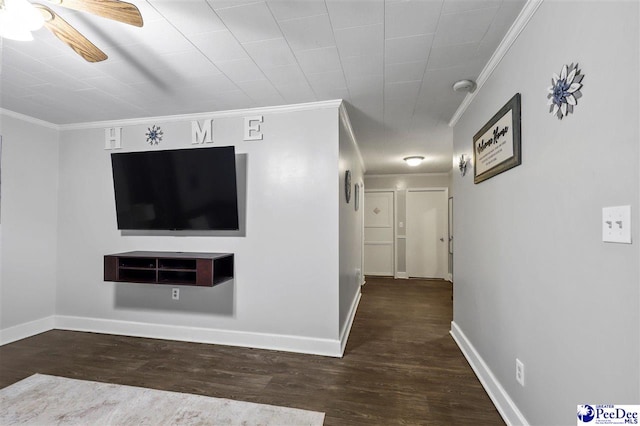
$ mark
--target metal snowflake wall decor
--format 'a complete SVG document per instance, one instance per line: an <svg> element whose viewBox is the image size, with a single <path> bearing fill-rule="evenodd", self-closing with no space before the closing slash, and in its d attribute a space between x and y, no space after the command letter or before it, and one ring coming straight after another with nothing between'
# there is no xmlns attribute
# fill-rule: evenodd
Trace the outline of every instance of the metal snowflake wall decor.
<svg viewBox="0 0 640 426"><path fill-rule="evenodd" d="M148 132L145 133L147 142L151 145L158 144L161 140L162 142L163 132L159 126L154 125L150 128L148 128Z"/></svg>
<svg viewBox="0 0 640 426"><path fill-rule="evenodd" d="M552 77L552 86L548 88L548 104L550 107L549 112L561 119L569 114L573 112L573 108L577 105L577 101L582 95L580 91L583 85L580 83L585 76L580 73L577 62L574 66L573 62L572 64L563 66L560 76L554 73Z"/></svg>

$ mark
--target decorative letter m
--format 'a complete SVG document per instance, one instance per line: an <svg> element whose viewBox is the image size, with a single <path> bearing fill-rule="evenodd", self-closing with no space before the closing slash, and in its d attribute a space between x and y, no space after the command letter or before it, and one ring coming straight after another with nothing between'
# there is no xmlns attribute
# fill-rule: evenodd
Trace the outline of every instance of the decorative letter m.
<svg viewBox="0 0 640 426"><path fill-rule="evenodd" d="M203 122L202 127L198 121L192 121L192 144L213 143L213 119L208 119Z"/></svg>

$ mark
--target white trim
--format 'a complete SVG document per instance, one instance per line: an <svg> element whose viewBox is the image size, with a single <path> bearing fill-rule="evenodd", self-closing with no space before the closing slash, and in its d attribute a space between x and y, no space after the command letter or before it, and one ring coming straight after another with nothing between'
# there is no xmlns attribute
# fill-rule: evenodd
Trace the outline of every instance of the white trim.
<svg viewBox="0 0 640 426"><path fill-rule="evenodd" d="M360 268L361 284L361 288L366 283L365 272L364 251L365 245L365 232L364 213L364 209L365 189L364 180L361 181L362 189L359 195L360 195L359 206L360 204L359 213L359 217L361 224L361 245Z"/></svg>
<svg viewBox="0 0 640 426"><path fill-rule="evenodd" d="M364 161L352 127L350 119L344 103L345 102L341 102L339 106L339 115L340 121L349 136L353 146L356 152L362 171L363 177L366 172L366 169Z"/></svg>
<svg viewBox="0 0 640 426"><path fill-rule="evenodd" d="M119 335L181 341L243 347L264 349L338 357L341 357L341 342L337 339L326 339L297 336L227 330L135 322L96 318L65 316L55 316L55 329Z"/></svg>
<svg viewBox="0 0 640 426"><path fill-rule="evenodd" d="M405 192L443 192L447 193L447 201L448 199L448 188L446 187L423 187L425 188L417 187L413 187L409 188L406 188Z"/></svg>
<svg viewBox="0 0 640 426"><path fill-rule="evenodd" d="M59 130L59 125L42 120L26 115L9 110L0 107L0 115L3 115L20 120L55 130Z"/></svg>
<svg viewBox="0 0 640 426"><path fill-rule="evenodd" d="M59 130L77 130L110 127L120 127L138 125L146 125L150 122L175 122L199 120L213 118L235 117L249 115L292 112L330 108L339 108L343 100L339 99L337 100L324 101L305 103L265 107L220 111L163 116L149 117L92 122L60 125Z"/></svg>
<svg viewBox="0 0 640 426"><path fill-rule="evenodd" d="M398 272L396 278L401 279L409 279L408 273L406 272Z"/></svg>
<svg viewBox="0 0 640 426"><path fill-rule="evenodd" d="M55 316L50 316L44 318L21 324L0 330L0 346L5 345L20 340L54 329L55 320Z"/></svg>
<svg viewBox="0 0 640 426"><path fill-rule="evenodd" d="M449 172L436 172L432 173L417 173L395 174L378 174L366 175L365 178L390 178L394 177L397 178L410 176L423 177L445 176L449 176Z"/></svg>
<svg viewBox="0 0 640 426"><path fill-rule="evenodd" d="M405 235L397 235L397 237L395 238L400 239L405 239L408 237Z"/></svg>
<svg viewBox="0 0 640 426"><path fill-rule="evenodd" d="M448 273L448 275L447 280L452 283L453 282L453 278L451 273ZM449 254L451 254L450 252Z"/></svg>
<svg viewBox="0 0 640 426"><path fill-rule="evenodd" d="M361 296L360 288L352 304L347 324L342 331L339 340L275 334L214 329L146 323L95 318L66 316L55 315L0 330L0 346L8 344L55 329L160 339L264 349L337 357L342 357Z"/></svg>
<svg viewBox="0 0 640 426"><path fill-rule="evenodd" d="M480 355L456 323L452 320L450 333L456 343L462 352L498 411L507 425L523 425L528 426L529 424L514 402L491 371Z"/></svg>
<svg viewBox="0 0 640 426"><path fill-rule="evenodd" d="M381 189L368 189L364 192L367 193L375 193L394 192L398 191L394 188L385 188Z"/></svg>
<svg viewBox="0 0 640 426"><path fill-rule="evenodd" d="M477 87L472 93L468 93L452 117L449 123L449 127L454 127L494 71L528 23L544 0L527 0L527 2L499 45L479 75L476 81Z"/></svg>
<svg viewBox="0 0 640 426"><path fill-rule="evenodd" d="M347 343L350 333L361 298L361 286L358 286L357 292L352 302L347 321L345 323L340 333L340 342L341 356L343 356Z"/></svg>
<svg viewBox="0 0 640 426"><path fill-rule="evenodd" d="M399 198L398 195L399 190L396 188L392 189L393 195L393 256L393 266L394 278L398 278L398 267L399 263L398 254L398 238L397 240L398 232L398 202ZM406 243L405 245L405 253L406 251ZM406 258L406 252L405 255Z"/></svg>
<svg viewBox="0 0 640 426"><path fill-rule="evenodd" d="M337 108L341 109L343 102L340 98L336 100L330 100L296 104L229 110L165 116L145 117L127 119L65 124L57 124L42 120L23 114L2 108L0 108L0 115L4 115L21 120L59 131L70 130L79 130L109 127L120 127L138 125L147 125L150 121L169 122L174 122L198 120L213 118L233 117L242 116L250 114L261 114L295 112L300 111L331 108ZM363 166L363 173L365 172L364 163L358 147L356 146L357 151ZM344 113L349 124L349 128L352 128L346 111Z"/></svg>

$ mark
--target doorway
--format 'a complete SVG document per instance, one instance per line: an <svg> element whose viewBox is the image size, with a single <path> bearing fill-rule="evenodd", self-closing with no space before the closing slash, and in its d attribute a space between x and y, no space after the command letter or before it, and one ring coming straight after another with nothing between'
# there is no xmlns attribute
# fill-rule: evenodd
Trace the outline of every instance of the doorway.
<svg viewBox="0 0 640 426"><path fill-rule="evenodd" d="M448 248L449 244L448 225L448 188L431 188L427 189L408 189L406 195L406 266L408 278L429 278L448 279Z"/></svg>
<svg viewBox="0 0 640 426"><path fill-rule="evenodd" d="M395 199L393 191L365 191L364 208L364 269L365 275L376 276L394 276L395 267L394 230L394 205Z"/></svg>

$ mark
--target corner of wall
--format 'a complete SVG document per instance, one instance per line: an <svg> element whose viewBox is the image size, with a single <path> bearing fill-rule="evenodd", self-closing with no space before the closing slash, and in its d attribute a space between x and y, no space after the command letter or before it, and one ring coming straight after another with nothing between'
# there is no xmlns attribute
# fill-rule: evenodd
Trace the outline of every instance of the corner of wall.
<svg viewBox="0 0 640 426"><path fill-rule="evenodd" d="M24 323L3 329L0 329L0 346L8 344L52 330L55 328L55 316L49 316L44 318Z"/></svg>
<svg viewBox="0 0 640 426"><path fill-rule="evenodd" d="M1 291L0 301L2 310L0 320L3 333L2 341L17 340L49 327L47 318L55 314L55 293L56 269L55 254L57 242L56 222L58 201L57 188L59 134L57 126L6 110L0 110L2 121L2 182L2 210Z"/></svg>
<svg viewBox="0 0 640 426"><path fill-rule="evenodd" d="M452 320L450 333L452 337L465 357L487 393L498 411L507 425L520 425L525 426L529 425L526 419L509 395L497 379L483 359L456 323Z"/></svg>

